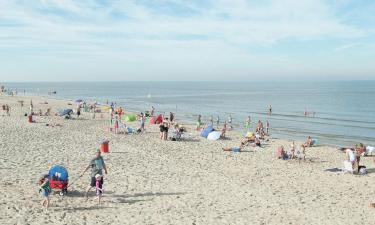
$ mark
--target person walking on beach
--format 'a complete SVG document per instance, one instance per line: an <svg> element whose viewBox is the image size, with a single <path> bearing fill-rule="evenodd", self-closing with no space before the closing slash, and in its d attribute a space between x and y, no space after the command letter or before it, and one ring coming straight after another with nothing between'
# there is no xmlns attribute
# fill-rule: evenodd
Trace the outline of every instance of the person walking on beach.
<svg viewBox="0 0 375 225"><path fill-rule="evenodd" d="M266 122L266 132L267 136L269 133L269 129L270 125L268 119Z"/></svg>
<svg viewBox="0 0 375 225"><path fill-rule="evenodd" d="M216 123L218 129L220 124L220 119L219 114L216 118Z"/></svg>
<svg viewBox="0 0 375 225"><path fill-rule="evenodd" d="M106 165L102 156L101 155L101 151L98 149L96 152L96 156L92 159L87 167L86 167L81 176L83 176L86 171L91 168L90 180L90 184L87 188L85 194L86 201L88 198L88 193L91 189L96 187L96 180L95 176L98 174L102 176L103 176L103 170L104 168L105 174L108 174ZM104 178L102 177L100 181L100 185L102 186L104 182Z"/></svg>
<svg viewBox="0 0 375 225"><path fill-rule="evenodd" d="M42 205L43 206L44 206L47 212L50 203L49 194L51 193L51 189L48 177L48 174L45 175L44 174L42 178L39 182L39 191L42 195L44 199L43 198Z"/></svg>
<svg viewBox="0 0 375 225"><path fill-rule="evenodd" d="M100 174L96 174L95 176L96 182L95 186L97 198L98 200L98 205L100 205L103 192L103 188L102 177Z"/></svg>

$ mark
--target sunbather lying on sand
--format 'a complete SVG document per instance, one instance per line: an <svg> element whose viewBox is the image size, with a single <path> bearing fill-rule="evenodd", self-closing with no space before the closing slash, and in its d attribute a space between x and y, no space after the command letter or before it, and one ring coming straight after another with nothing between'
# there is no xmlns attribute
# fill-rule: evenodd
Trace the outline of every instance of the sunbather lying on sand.
<svg viewBox="0 0 375 225"><path fill-rule="evenodd" d="M277 150L276 149L276 153L275 155L277 159L287 159L288 157L287 153L285 152L287 151L285 151L283 146L279 146Z"/></svg>
<svg viewBox="0 0 375 225"><path fill-rule="evenodd" d="M228 151L237 152L241 152L244 146L242 145L241 145L238 147L224 148L221 149L224 151Z"/></svg>

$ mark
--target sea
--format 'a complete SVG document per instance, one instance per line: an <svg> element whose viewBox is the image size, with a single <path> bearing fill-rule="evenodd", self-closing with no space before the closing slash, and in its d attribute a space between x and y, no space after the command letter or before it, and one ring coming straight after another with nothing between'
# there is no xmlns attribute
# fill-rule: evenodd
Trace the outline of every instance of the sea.
<svg viewBox="0 0 375 225"><path fill-rule="evenodd" d="M231 116L234 129L246 133L244 126L246 118L250 115L254 129L258 120L270 122L270 133L272 138L281 138L289 140L305 140L308 135L317 139L319 144L326 144L334 146L349 146L361 142L367 145L375 146L375 81L333 81L317 82L307 81L305 82L61 82L3 83L8 89L17 90L18 95L35 95L72 100L81 99L89 102L96 101L100 103L113 102L131 111L144 112L154 106L157 112L168 116L170 111L174 113L177 119L191 123L195 122L199 113L206 122L211 115L215 119L219 116L221 124ZM269 115L269 106L272 106L272 113ZM48 95L52 91L56 91L55 95Z"/></svg>

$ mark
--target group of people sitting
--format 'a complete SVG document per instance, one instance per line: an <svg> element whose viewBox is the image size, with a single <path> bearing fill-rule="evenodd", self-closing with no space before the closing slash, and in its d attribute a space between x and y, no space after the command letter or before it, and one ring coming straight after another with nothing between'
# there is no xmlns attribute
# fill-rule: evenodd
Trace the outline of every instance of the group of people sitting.
<svg viewBox="0 0 375 225"><path fill-rule="evenodd" d="M303 144L301 145L299 150L296 150L296 147L294 141L293 141L290 147L290 152L287 151L284 147L285 146L279 146L277 150L276 151L275 155L277 159L281 159L285 160L292 159L301 159L306 160L306 148L305 144Z"/></svg>
<svg viewBox="0 0 375 225"><path fill-rule="evenodd" d="M361 169L362 168L366 169L365 168L364 166L360 166L360 161L362 154L363 156L365 152L366 154L366 147L363 143L359 143L361 144L356 145L352 148L344 148L338 149L345 152L345 156L344 167L347 172L349 172L354 173L354 172L358 173L362 172Z"/></svg>
<svg viewBox="0 0 375 225"><path fill-rule="evenodd" d="M295 142L293 141L290 146L290 150L289 152L283 147L285 146L279 146L275 153L275 157L278 159L288 160L289 159L301 159L306 160L306 149L307 147L311 147L314 145L314 141L309 135L307 139L302 145L301 143L300 148L298 151L296 148Z"/></svg>

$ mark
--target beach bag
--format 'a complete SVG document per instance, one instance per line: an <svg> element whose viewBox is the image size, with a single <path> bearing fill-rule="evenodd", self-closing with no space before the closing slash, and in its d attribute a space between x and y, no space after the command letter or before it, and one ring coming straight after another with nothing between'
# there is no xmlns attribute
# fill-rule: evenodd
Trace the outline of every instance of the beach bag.
<svg viewBox="0 0 375 225"><path fill-rule="evenodd" d="M359 171L357 172L361 175L363 175L367 174L367 170L365 166L359 166Z"/></svg>

